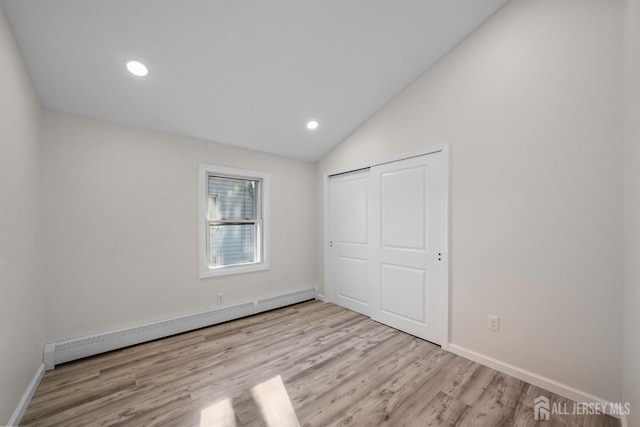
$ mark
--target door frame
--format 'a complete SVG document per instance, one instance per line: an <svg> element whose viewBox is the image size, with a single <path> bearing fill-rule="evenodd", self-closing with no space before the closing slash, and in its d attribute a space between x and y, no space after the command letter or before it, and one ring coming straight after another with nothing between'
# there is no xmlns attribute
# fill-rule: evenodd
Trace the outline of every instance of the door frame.
<svg viewBox="0 0 640 427"><path fill-rule="evenodd" d="M450 274L449 249L450 245L449 226L450 215L449 208L450 191L449 193L450 167L449 144L445 143L418 150L399 154L372 161L359 164L323 173L323 199L324 203L323 216L324 231L323 236L324 274L323 283L324 295L319 295L319 299L329 302L334 303L336 298L336 290L331 280L331 257L330 253L331 229L331 208L330 177L389 163L441 152L444 157L444 210L443 233L444 237L443 262L444 305L443 310L443 342L441 346L444 350L448 350L450 333L449 323L450 301L450 287L449 278Z"/></svg>

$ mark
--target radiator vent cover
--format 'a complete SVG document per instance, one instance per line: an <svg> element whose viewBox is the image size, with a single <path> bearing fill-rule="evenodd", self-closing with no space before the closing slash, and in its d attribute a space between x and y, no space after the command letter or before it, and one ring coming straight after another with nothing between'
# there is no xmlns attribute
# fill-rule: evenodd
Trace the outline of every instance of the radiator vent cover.
<svg viewBox="0 0 640 427"><path fill-rule="evenodd" d="M257 300L256 305L256 313L262 312L294 304L303 301L314 299L316 298L316 289L307 289L309 290L304 290Z"/></svg>
<svg viewBox="0 0 640 427"><path fill-rule="evenodd" d="M47 370L54 369L56 364L62 363L141 343L224 322L316 298L316 291L314 288L260 299L254 301L160 321L123 329L52 343L46 344L44 350L44 362Z"/></svg>

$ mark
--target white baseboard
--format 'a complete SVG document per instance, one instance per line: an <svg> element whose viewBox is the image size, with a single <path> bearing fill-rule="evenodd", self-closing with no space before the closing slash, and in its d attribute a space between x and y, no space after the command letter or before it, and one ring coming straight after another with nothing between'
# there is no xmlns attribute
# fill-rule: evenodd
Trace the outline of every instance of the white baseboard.
<svg viewBox="0 0 640 427"><path fill-rule="evenodd" d="M317 300L324 302L326 302L325 298L323 294L317 294L316 297Z"/></svg>
<svg viewBox="0 0 640 427"><path fill-rule="evenodd" d="M583 391L531 372L465 348L455 344L448 344L448 351L498 371L552 392L556 394L577 402L596 403L603 404L606 409L607 414L617 418L621 418L621 414L617 413L611 413L612 404L608 401ZM623 423L626 421L623 417Z"/></svg>
<svg viewBox="0 0 640 427"><path fill-rule="evenodd" d="M36 391L45 373L45 366L43 362L39 367L34 376L31 382L25 391L18 405L9 420L8 426L18 426L20 423L30 403L32 398Z"/></svg>
<svg viewBox="0 0 640 427"><path fill-rule="evenodd" d="M201 328L305 301L316 299L316 290L312 288L279 295L267 297L241 304L223 307L199 313L158 321L137 326L46 344L44 350L43 359L46 370L54 369L56 364L62 363L94 355Z"/></svg>

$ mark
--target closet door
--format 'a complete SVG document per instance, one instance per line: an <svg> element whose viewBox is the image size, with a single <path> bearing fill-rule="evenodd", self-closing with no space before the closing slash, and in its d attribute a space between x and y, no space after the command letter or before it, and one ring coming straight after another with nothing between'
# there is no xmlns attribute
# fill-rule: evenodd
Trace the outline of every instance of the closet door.
<svg viewBox="0 0 640 427"><path fill-rule="evenodd" d="M369 226L369 189L368 185L369 169L335 176L330 178L331 246L331 276L334 294L332 300L336 303L344 307L366 315L370 317L370 308L369 255L370 249Z"/></svg>
<svg viewBox="0 0 640 427"><path fill-rule="evenodd" d="M370 201L369 230L370 240L368 256L369 272L369 284L371 291L371 315L372 319L441 345L444 338L444 273L442 255L445 248L444 235L445 208L444 177L445 168L442 152L422 156L371 167L369 181L369 197Z"/></svg>

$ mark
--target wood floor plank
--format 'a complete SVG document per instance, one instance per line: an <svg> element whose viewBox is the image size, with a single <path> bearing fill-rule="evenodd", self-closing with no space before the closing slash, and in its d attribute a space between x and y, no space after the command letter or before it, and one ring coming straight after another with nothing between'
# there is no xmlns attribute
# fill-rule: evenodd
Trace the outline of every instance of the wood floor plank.
<svg viewBox="0 0 640 427"><path fill-rule="evenodd" d="M444 363L438 368L429 366L426 370L425 374L417 373L393 396L389 400L384 412L380 413L380 418L373 418L376 423L380 424L384 421L386 425L394 426L397 425L406 425L407 420L413 421L418 419L418 415L423 409L451 380L457 376L457 372L462 369L468 361L465 359L453 356L441 350L437 350L446 354L447 359L443 359Z"/></svg>
<svg viewBox="0 0 640 427"><path fill-rule="evenodd" d="M462 419L464 418L470 407L461 401L443 392L438 392L434 398L419 412L415 415L415 420L419 420L421 426L426 427L445 426L452 427L460 425Z"/></svg>
<svg viewBox="0 0 640 427"><path fill-rule="evenodd" d="M238 361L242 362L242 369L238 375L228 375L228 371L220 372L197 380L191 387L193 399L199 399L206 397L210 399L217 398L216 394L220 391L221 387L228 392L239 387L243 390L250 383L270 378L275 375L284 374L288 377L315 366L336 355L340 355L347 350L364 348L368 345L375 345L376 341L371 341L372 337L379 335L386 336L392 333L388 328L371 328L361 317L358 322L354 322L342 330L340 334L331 334L333 339L321 341L317 337L315 342L311 342L303 346L299 345L279 357L272 357L264 363L258 364L251 362L248 355L243 358L240 354ZM369 339L362 343L353 344L350 334L361 332L361 337ZM280 348L280 343L271 344ZM265 351L269 352L269 347L265 347Z"/></svg>
<svg viewBox="0 0 640 427"><path fill-rule="evenodd" d="M29 414L25 418L24 422L29 422L29 420L37 420L47 418L53 407L57 412L62 412L66 410L73 410L85 403L97 400L103 397L111 396L118 392L130 389L135 386L135 378L132 374L131 376L113 378L98 382L94 381L89 383L85 382L80 386L74 386L72 389L66 390L61 389L59 393L46 399L39 399L29 405ZM71 400L67 397L71 393L77 396L75 399Z"/></svg>
<svg viewBox="0 0 640 427"><path fill-rule="evenodd" d="M254 369L272 359L280 357L289 352L291 347L303 347L314 340L313 333L321 331L325 326L320 322L310 322L293 328L290 324L288 329L276 332L254 337L236 345L230 345L204 344L196 349L192 349L183 356L168 358L151 366L145 366L138 374L138 385L153 384L163 381L170 381L177 384L183 384L195 381L213 381L220 376L227 377L241 374L245 370ZM278 344L272 349L265 349L265 346ZM161 379L158 375L158 371L163 372ZM215 367L226 367L216 371Z"/></svg>
<svg viewBox="0 0 640 427"><path fill-rule="evenodd" d="M386 340L376 347L375 352L364 351L351 353L342 360L331 361L318 369L310 370L286 383L300 418L305 421L305 425L326 425L329 417L336 413L340 413L349 407L350 403L367 394L369 389L392 374L391 370L394 365L385 363L385 359L399 347L410 346L413 340L401 334L397 334ZM307 378L311 378L313 388L307 387ZM398 361L402 363L407 359L404 354Z"/></svg>
<svg viewBox="0 0 640 427"><path fill-rule="evenodd" d="M419 426L618 427L619 421L604 415L553 415L550 421L540 422L533 419L533 400L542 394L554 402L573 405L571 401L445 351L430 343L372 321L366 317L338 306L319 302L307 302L69 363L46 373L23 418L23 425L34 426L263 426Z"/></svg>
<svg viewBox="0 0 640 427"><path fill-rule="evenodd" d="M411 384L428 384L431 377L435 375L437 371L456 358L451 354L443 351L427 342L421 352L410 352L398 361L398 366L391 365L392 375L388 377L383 377L379 385L370 389L357 401L352 402L346 410L333 414L328 423L336 425L377 425L388 422L391 414L404 398L408 397L417 390Z"/></svg>
<svg viewBox="0 0 640 427"><path fill-rule="evenodd" d="M469 365L464 368L460 373L458 377L453 379L447 387L443 387L442 391L469 406L473 406L482 394L497 372L492 369L473 362L469 361Z"/></svg>
<svg viewBox="0 0 640 427"><path fill-rule="evenodd" d="M223 361L215 362L219 367L221 362L226 369L208 371L208 375L202 375L192 383L193 397L197 399L202 396L203 392L214 393L220 390L220 384L227 384L229 379L237 383L241 380L247 385L254 385L252 383L267 376L277 367L285 364L290 357L299 355L314 349L316 344L314 335L310 331L321 333L323 329L318 325L308 325L297 329L305 332L291 335L281 334L281 342L271 339L260 346L247 348L241 345L241 350L236 349L231 353L227 354ZM354 324L354 329L365 325ZM202 372L203 368L199 368L197 372ZM193 371L186 375L193 376Z"/></svg>
<svg viewBox="0 0 640 427"><path fill-rule="evenodd" d="M517 379L501 373L497 373L492 380L476 404L470 409L465 418L465 423L470 427L491 425L497 427L510 427L515 424L515 416L518 408L517 406L521 401L526 391L528 384Z"/></svg>

